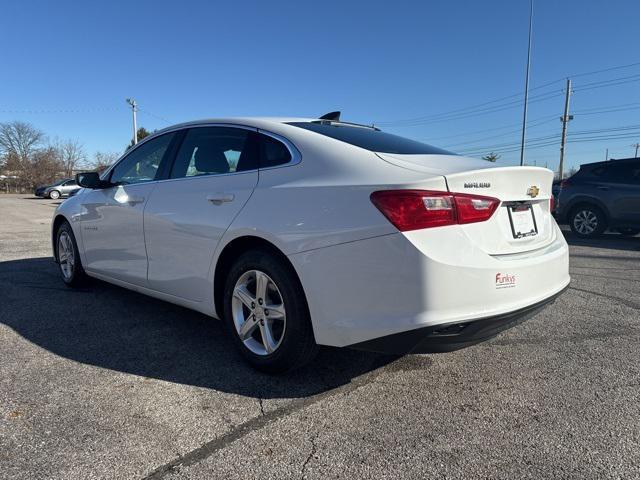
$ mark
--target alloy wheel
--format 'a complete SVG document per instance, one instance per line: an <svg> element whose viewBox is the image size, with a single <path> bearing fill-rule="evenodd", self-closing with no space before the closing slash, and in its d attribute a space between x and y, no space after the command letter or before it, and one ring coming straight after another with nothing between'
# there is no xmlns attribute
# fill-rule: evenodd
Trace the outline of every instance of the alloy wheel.
<svg viewBox="0 0 640 480"><path fill-rule="evenodd" d="M283 297L274 281L264 272L257 270L249 270L240 276L233 290L232 303L232 315L236 332L246 348L257 355L264 356L272 354L278 349L284 337L286 326L286 314Z"/></svg>
<svg viewBox="0 0 640 480"><path fill-rule="evenodd" d="M574 227L580 234L587 235L593 234L596 230L598 226L598 219L596 215L593 211L589 210L581 210L574 215L573 223Z"/></svg>
<svg viewBox="0 0 640 480"><path fill-rule="evenodd" d="M70 280L73 276L75 261L75 256L72 239L66 231L62 231L59 236L58 243L58 260L62 274L65 280Z"/></svg>

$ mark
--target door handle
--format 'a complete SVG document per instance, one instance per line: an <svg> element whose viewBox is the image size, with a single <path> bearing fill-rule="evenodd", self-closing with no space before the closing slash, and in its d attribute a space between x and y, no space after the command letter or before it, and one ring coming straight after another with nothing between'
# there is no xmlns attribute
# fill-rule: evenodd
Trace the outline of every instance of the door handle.
<svg viewBox="0 0 640 480"><path fill-rule="evenodd" d="M144 197L130 196L128 196L127 203L131 205L139 204L144 202Z"/></svg>
<svg viewBox="0 0 640 480"><path fill-rule="evenodd" d="M217 194L208 195L206 198L208 201L216 205L220 205L223 203L231 202L233 201L235 197L233 194L219 193Z"/></svg>

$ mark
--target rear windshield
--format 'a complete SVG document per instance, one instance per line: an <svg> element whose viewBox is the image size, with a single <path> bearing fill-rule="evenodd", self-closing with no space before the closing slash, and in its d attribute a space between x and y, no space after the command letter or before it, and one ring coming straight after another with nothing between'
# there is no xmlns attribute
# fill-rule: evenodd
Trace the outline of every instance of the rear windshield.
<svg viewBox="0 0 640 480"><path fill-rule="evenodd" d="M414 155L423 154L456 155L454 153L413 140L387 133L371 128L333 123L299 122L291 122L290 125L306 129L368 150L381 153Z"/></svg>

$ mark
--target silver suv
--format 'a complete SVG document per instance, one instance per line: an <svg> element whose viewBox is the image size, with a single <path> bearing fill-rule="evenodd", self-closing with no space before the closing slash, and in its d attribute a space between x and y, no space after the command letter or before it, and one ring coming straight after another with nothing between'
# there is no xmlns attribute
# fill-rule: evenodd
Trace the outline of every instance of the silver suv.
<svg viewBox="0 0 640 480"><path fill-rule="evenodd" d="M82 187L79 187L74 179L62 179L50 185L38 187L35 191L34 194L39 197L57 199L61 197L70 196L77 192Z"/></svg>

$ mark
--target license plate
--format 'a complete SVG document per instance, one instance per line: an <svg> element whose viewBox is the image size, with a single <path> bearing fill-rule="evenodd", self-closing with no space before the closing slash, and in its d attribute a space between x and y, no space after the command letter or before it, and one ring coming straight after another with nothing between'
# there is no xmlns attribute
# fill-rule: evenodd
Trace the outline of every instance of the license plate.
<svg viewBox="0 0 640 480"><path fill-rule="evenodd" d="M533 210L531 205L518 205L514 206L508 206L508 210L513 236L516 239L533 236L537 235L538 231Z"/></svg>

